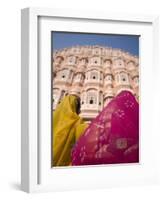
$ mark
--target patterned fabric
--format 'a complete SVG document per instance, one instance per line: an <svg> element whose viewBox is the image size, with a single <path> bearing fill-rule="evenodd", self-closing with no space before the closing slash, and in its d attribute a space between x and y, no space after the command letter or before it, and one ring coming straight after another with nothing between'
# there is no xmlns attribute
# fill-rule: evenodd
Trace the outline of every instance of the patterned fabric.
<svg viewBox="0 0 163 200"><path fill-rule="evenodd" d="M72 165L88 165L105 164L124 163L128 163L139 162L139 107L138 103L135 98L129 91L123 91L113 99L103 110L91 123L79 139L75 145L72 150L71 156L72 160Z"/></svg>

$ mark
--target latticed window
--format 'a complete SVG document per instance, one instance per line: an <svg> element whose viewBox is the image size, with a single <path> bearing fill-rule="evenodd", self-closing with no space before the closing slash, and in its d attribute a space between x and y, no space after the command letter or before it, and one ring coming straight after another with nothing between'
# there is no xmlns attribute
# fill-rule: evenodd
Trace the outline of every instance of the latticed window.
<svg viewBox="0 0 163 200"><path fill-rule="evenodd" d="M96 104L97 102L97 93L94 89L94 91L88 91L87 94L87 101L86 99L87 104Z"/></svg>
<svg viewBox="0 0 163 200"><path fill-rule="evenodd" d="M62 79L66 79L67 78L69 74L69 70L63 70L59 72L59 77Z"/></svg>
<svg viewBox="0 0 163 200"><path fill-rule="evenodd" d="M85 99L86 95L85 92L81 94L81 104L85 104Z"/></svg>
<svg viewBox="0 0 163 200"><path fill-rule="evenodd" d="M110 73L109 76L108 74L105 78L106 81L112 81L112 77Z"/></svg>
<svg viewBox="0 0 163 200"><path fill-rule="evenodd" d="M124 61L122 59L118 59L116 60L115 61L115 66L118 67L124 67Z"/></svg>
<svg viewBox="0 0 163 200"><path fill-rule="evenodd" d="M100 57L92 57L91 59L91 63L94 65L99 65L101 62Z"/></svg>
<svg viewBox="0 0 163 200"><path fill-rule="evenodd" d="M103 103L103 94L104 93L100 92L99 105L102 105Z"/></svg>
<svg viewBox="0 0 163 200"><path fill-rule="evenodd" d="M123 73L120 74L121 82L128 82L128 78L127 74Z"/></svg>
<svg viewBox="0 0 163 200"><path fill-rule="evenodd" d="M92 71L90 75L90 78L96 80L98 79L98 72L96 72Z"/></svg>
<svg viewBox="0 0 163 200"><path fill-rule="evenodd" d="M109 60L105 60L104 64L106 64L104 65L110 67L111 65L111 61Z"/></svg>
<svg viewBox="0 0 163 200"><path fill-rule="evenodd" d="M73 64L75 64L76 60L77 59L73 56L69 56L71 57L68 57L68 63Z"/></svg>
<svg viewBox="0 0 163 200"><path fill-rule="evenodd" d="M122 60L118 60L117 64L120 66L123 65L123 61Z"/></svg>

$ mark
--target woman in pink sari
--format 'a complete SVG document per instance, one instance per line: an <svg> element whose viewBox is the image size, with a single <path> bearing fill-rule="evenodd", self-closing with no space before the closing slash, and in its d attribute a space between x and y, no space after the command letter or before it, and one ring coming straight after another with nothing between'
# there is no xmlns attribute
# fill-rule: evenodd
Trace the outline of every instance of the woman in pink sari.
<svg viewBox="0 0 163 200"><path fill-rule="evenodd" d="M72 165L89 165L104 164L127 163L134 163L139 162L139 106L134 96L129 91L123 91L115 97L91 123L80 138L73 148L71 153Z"/></svg>

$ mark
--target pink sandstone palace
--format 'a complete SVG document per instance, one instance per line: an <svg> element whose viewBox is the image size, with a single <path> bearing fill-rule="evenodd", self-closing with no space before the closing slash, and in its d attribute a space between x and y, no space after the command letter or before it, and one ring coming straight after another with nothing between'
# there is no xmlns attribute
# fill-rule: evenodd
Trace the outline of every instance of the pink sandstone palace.
<svg viewBox="0 0 163 200"><path fill-rule="evenodd" d="M53 52L53 109L55 110L56 106L65 95L70 94L74 94L80 97L81 101L81 111L80 116L89 121L95 117L106 105L115 96L122 90L126 90L130 91L134 94L137 99L139 98L139 58L127 52L125 52L120 49L115 49L108 47L99 46L77 46L60 50Z"/></svg>

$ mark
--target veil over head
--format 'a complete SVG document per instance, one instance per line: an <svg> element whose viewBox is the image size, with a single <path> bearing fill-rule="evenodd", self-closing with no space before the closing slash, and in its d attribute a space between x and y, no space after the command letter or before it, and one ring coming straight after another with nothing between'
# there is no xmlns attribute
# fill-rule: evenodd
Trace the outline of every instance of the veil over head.
<svg viewBox="0 0 163 200"><path fill-rule="evenodd" d="M126 163L139 162L139 111L139 107L138 103L132 93L127 91L123 91L117 95L102 111L91 123L79 139L73 148L71 154L72 165L90 165L103 164Z"/></svg>
<svg viewBox="0 0 163 200"><path fill-rule="evenodd" d="M61 100L60 104L57 105L56 109L53 113L53 144L52 142L53 148L53 166L67 166L71 164L71 149L74 144L79 137L83 133L87 126L82 119L78 116L77 112L78 106L78 99L76 96L72 95L67 95Z"/></svg>

